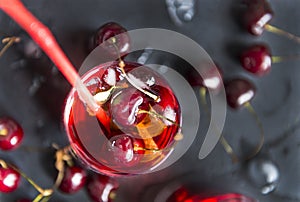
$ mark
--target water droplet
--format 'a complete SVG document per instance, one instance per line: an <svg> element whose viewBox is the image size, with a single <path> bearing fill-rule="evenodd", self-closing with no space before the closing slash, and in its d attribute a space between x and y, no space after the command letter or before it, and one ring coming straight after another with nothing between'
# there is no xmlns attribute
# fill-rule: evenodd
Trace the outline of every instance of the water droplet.
<svg viewBox="0 0 300 202"><path fill-rule="evenodd" d="M249 175L253 183L257 186L258 186L261 191L262 194L268 194L276 189L280 175L278 167L270 159L262 158L258 158L251 161L248 168L249 170Z"/></svg>

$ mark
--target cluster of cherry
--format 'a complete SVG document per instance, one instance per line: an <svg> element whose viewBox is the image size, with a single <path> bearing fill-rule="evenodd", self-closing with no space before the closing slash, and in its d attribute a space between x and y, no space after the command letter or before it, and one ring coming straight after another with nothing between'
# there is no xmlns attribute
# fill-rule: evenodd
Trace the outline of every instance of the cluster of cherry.
<svg viewBox="0 0 300 202"><path fill-rule="evenodd" d="M248 32L255 36L260 36L265 30L288 38L297 42L299 42L300 38L290 33L269 24L273 16L273 11L270 4L267 0L244 0L243 2L247 8L243 13L243 23ZM264 139L264 133L262 125L256 113L250 103L250 101L255 97L256 88L252 82L245 78L235 78L225 82L225 88L227 103L231 108L236 109L243 107L247 108L249 111L255 118L261 133L259 143L251 154L247 159L254 157L260 150L263 145ZM296 57L280 56L272 56L270 49L265 43L256 43L246 48L240 56L240 64L245 70L257 76L264 76L270 72L272 63L276 63L295 58ZM191 75L191 84L194 86L200 86L200 96L205 97L207 90L214 91L218 91L222 82L222 71L218 68L213 68L217 71L206 73L207 77L205 78L195 78ZM237 157L228 143L222 136L221 138L221 142L225 149L231 156L233 161L237 161ZM209 80L217 79L216 78L220 79L219 85L210 85Z"/></svg>
<svg viewBox="0 0 300 202"><path fill-rule="evenodd" d="M16 190L20 183L22 177L37 190L38 194L33 200L25 199L16 200L19 202L27 202L31 201L38 202L45 202L49 200L53 194L55 190L59 190L61 193L70 194L74 194L86 186L89 195L92 200L96 202L108 201L112 201L116 196L115 192L118 188L118 182L114 179L104 175L93 173L89 175L84 168L76 163L72 157L69 146L64 148L59 148L55 145L53 145L56 150L55 155L56 160L55 162L55 166L58 172L54 185L49 189L43 189L24 173L16 166L0 158L0 192L5 193L10 193ZM17 149L22 142L24 135L22 127L13 119L9 117L2 117L0 120L0 149L4 151L9 151ZM92 44L88 45L91 50L99 45L111 37L127 31L125 29L116 23L107 23L98 29L96 33L92 38ZM30 58L36 58L36 52L40 52L39 47L32 41L27 41L32 48L30 52L25 52L24 55ZM15 37L8 38L8 44L2 51L2 55L9 46L16 42ZM122 149L125 143L121 143L117 145ZM110 50L115 51L115 48Z"/></svg>
<svg viewBox="0 0 300 202"><path fill-rule="evenodd" d="M34 200L23 199L18 202L31 201L48 201L56 189L69 194L77 192L87 184L88 193L95 202L104 201L103 197L106 197L105 201L111 201L115 196L115 192L118 187L118 183L114 179L98 174L93 175L89 181L88 176L85 170L74 163L69 151L68 147L61 149L57 148L56 153L56 166L58 173L54 186L50 189L42 189L31 179L23 173L15 166L0 159L0 192L7 193L12 192L17 189L22 175L39 193ZM296 40L298 38L267 23L272 19L273 12L269 4L266 0L245 0L247 9L244 15L245 23L246 27L251 34L257 35L261 35L264 30L274 32ZM250 157L252 157L259 152L263 144L264 138L262 126L253 109L249 103L253 98L255 94L255 87L251 82L243 78L238 78L225 82L225 89L228 105L234 109L244 106L254 115L261 130L261 137L259 143ZM278 62L280 59L272 57L269 48L263 44L255 44L243 52L241 56L241 64L244 69L256 75L261 76L266 74L270 71L272 62ZM10 118L2 118L0 121L0 148L6 151L16 149L20 144L23 137L23 131L19 124ZM108 23L101 27L96 33L92 40L90 51L108 39L116 35L126 32L126 29L115 23ZM208 78L198 78L196 79L190 78L193 86L200 86L203 92L208 89L213 91L219 89L219 85L210 86L206 81L214 77L220 78L221 73L220 69L215 68L218 72L207 73ZM120 35L126 37L120 39L116 45L118 50L123 51L117 54L124 55L128 54L128 49L121 48L124 43L129 44L129 39L124 35ZM8 47L14 42L18 42L17 38L7 38L7 44L6 48L1 50L0 57ZM238 158L230 151L228 143L223 139L223 144L227 152L232 155L233 160ZM123 150L127 142L119 142L118 147ZM110 50L115 54L116 49L114 47Z"/></svg>

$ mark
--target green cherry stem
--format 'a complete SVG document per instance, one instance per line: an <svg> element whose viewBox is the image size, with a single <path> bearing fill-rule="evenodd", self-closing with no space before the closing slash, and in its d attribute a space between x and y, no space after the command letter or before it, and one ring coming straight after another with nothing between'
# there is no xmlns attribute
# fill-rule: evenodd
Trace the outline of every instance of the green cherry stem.
<svg viewBox="0 0 300 202"><path fill-rule="evenodd" d="M206 98L207 90L205 87L200 87L199 91L202 104L206 106L207 104Z"/></svg>
<svg viewBox="0 0 300 202"><path fill-rule="evenodd" d="M148 114L152 116L155 117L165 120L166 120L173 124L177 126L179 126L176 122L164 116L157 113L158 112L152 111L140 110L139 109L138 114L145 114L143 113Z"/></svg>
<svg viewBox="0 0 300 202"><path fill-rule="evenodd" d="M52 189L43 189L38 185L30 178L24 173L19 170L19 169L12 165L9 165L9 167L13 168L15 170L24 178L34 187L37 191L45 197L45 196L49 196L52 195L53 191Z"/></svg>
<svg viewBox="0 0 300 202"><path fill-rule="evenodd" d="M264 27L265 30L270 32L275 33L282 36L286 37L291 40L296 41L294 42L300 43L300 37L297 36L286 31L272 25L268 24L267 23Z"/></svg>
<svg viewBox="0 0 300 202"><path fill-rule="evenodd" d="M288 61L294 60L298 60L300 59L300 55L291 55L289 56L272 56L271 59L272 59L272 63L278 63Z"/></svg>
<svg viewBox="0 0 300 202"><path fill-rule="evenodd" d="M239 160L239 159L235 153L234 152L232 148L225 138L223 137L225 136L221 135L220 140L221 143L223 147L226 152L231 158L233 163L237 163Z"/></svg>
<svg viewBox="0 0 300 202"><path fill-rule="evenodd" d="M222 134L219 140L225 151L230 157L233 163L237 163L239 160L238 156L235 153L233 149L230 145L226 139ZM205 87L200 87L199 91L200 95L200 99L202 103L205 107L206 114L207 113L211 113L208 111L206 98L207 90ZM217 128L213 122L212 123L212 124L215 130L217 130L218 133L221 133Z"/></svg>
<svg viewBox="0 0 300 202"><path fill-rule="evenodd" d="M252 106L248 101L244 106L246 107L246 108L255 119L256 122L259 128L260 132L259 142L258 143L252 152L247 158L246 156L246 160L249 160L257 155L262 148L264 143L264 132L263 125L257 114Z"/></svg>
<svg viewBox="0 0 300 202"><path fill-rule="evenodd" d="M9 168L8 167L8 165L4 160L0 159L0 166L5 169Z"/></svg>
<svg viewBox="0 0 300 202"><path fill-rule="evenodd" d="M0 166L4 168L8 168L9 167L15 170L16 171L25 179L39 192L39 195L32 201L35 202L40 202L41 198L45 197L49 197L53 194L53 190L51 189L43 189L38 185L30 178L24 173L14 166L8 163L1 159L0 160Z"/></svg>

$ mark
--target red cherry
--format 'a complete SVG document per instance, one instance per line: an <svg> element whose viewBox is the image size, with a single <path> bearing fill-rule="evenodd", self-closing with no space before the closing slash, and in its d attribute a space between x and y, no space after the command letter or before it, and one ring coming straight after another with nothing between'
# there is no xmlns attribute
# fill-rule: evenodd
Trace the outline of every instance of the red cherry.
<svg viewBox="0 0 300 202"><path fill-rule="evenodd" d="M241 63L244 69L245 69L250 72L260 76L264 75L270 72L271 67L272 59L269 49L266 45L262 44L257 44L250 47L242 53L241 58Z"/></svg>
<svg viewBox="0 0 300 202"><path fill-rule="evenodd" d="M73 166L71 167L67 166L65 170L64 176L62 181L59 187L60 190L65 193L72 194L80 190L85 184L87 176L86 171L82 168L77 166Z"/></svg>
<svg viewBox="0 0 300 202"><path fill-rule="evenodd" d="M9 167L5 168L4 167L0 167L0 192L7 193L15 191L18 188L21 177L19 173L15 170L14 169Z"/></svg>
<svg viewBox="0 0 300 202"><path fill-rule="evenodd" d="M7 118L0 118L0 149L5 150L12 150L18 147L20 144L23 138L23 130L19 124L17 122L10 118L6 117Z"/></svg>
<svg viewBox="0 0 300 202"><path fill-rule="evenodd" d="M148 97L144 94L138 90L132 87L119 91L113 97L111 103L111 111L113 119L113 120L117 126L118 125L121 129L129 126L133 126L137 124L143 120L147 114L145 113L138 113L140 109L141 110L149 111L149 106Z"/></svg>
<svg viewBox="0 0 300 202"><path fill-rule="evenodd" d="M227 102L229 106L235 109L240 107L247 103L248 102L254 97L255 93L255 89L252 83L245 79L233 79L225 84L225 87Z"/></svg>
<svg viewBox="0 0 300 202"><path fill-rule="evenodd" d="M94 202L112 202L115 196L115 191L118 189L119 185L115 180L107 176L106 176L98 174L96 175L94 175L90 181L88 183L87 187L88 193L91 198Z"/></svg>
<svg viewBox="0 0 300 202"><path fill-rule="evenodd" d="M93 39L92 49L96 48L98 46L104 42L106 43L101 46L104 48L111 54L118 57L118 53L115 48L112 44L113 43L116 45L121 56L128 54L130 47L130 38L128 34L126 29L120 25L114 22L109 22L100 27L97 32ZM115 37L116 41L112 42L110 38Z"/></svg>
<svg viewBox="0 0 300 202"><path fill-rule="evenodd" d="M204 71L200 73L203 75L199 75L198 73L194 73L188 76L189 83L193 86L198 87L203 87L209 90L216 91L220 90L221 87L223 82L222 75L223 75L221 69L217 66L212 66L212 64L210 64L203 64L205 65L210 65L206 68L202 70Z"/></svg>
<svg viewBox="0 0 300 202"><path fill-rule="evenodd" d="M247 29L251 34L256 35L260 35L262 34L264 30L264 26L271 20L273 16L273 12L269 3L265 0L247 0L246 3L249 6L244 14L244 22Z"/></svg>
<svg viewBox="0 0 300 202"><path fill-rule="evenodd" d="M182 186L180 187L168 197L167 202L181 202L186 200L189 195L189 193L187 189L184 187Z"/></svg>
<svg viewBox="0 0 300 202"><path fill-rule="evenodd" d="M136 152L134 151L134 147L137 143L134 144L133 138L123 134L124 135L117 135L111 138L109 142L109 150L114 153L113 154L114 161L118 164L122 165L123 166L133 166L139 163L140 160L142 156L141 152Z"/></svg>
<svg viewBox="0 0 300 202"><path fill-rule="evenodd" d="M144 154L145 152L145 150L143 148L145 147L145 143L144 143L143 139L133 138L133 141L134 153L140 155ZM143 156L139 156L141 157Z"/></svg>
<svg viewBox="0 0 300 202"><path fill-rule="evenodd" d="M168 106L173 106L177 104L177 101L175 97L170 89L160 85L154 85L151 87L151 91L154 92L155 95L159 95L160 97L160 101L158 102L153 101L155 100L151 100L151 104L152 106L157 104L158 105L163 109L164 109Z"/></svg>

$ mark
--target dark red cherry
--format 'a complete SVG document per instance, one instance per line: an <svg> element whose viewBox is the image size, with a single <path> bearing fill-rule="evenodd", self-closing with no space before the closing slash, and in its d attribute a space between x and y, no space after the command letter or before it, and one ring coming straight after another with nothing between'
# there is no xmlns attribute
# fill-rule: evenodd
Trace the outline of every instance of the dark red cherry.
<svg viewBox="0 0 300 202"><path fill-rule="evenodd" d="M88 182L87 187L88 193L91 199L95 202L112 202L115 197L115 193L119 186L118 182L116 181L112 178L99 174L97 174L92 177L92 179Z"/></svg>
<svg viewBox="0 0 300 202"><path fill-rule="evenodd" d="M15 170L14 169L9 167L5 168L4 167L0 167L0 192L7 193L13 192L14 191L18 188L21 177L19 173Z"/></svg>
<svg viewBox="0 0 300 202"><path fill-rule="evenodd" d="M223 83L222 75L223 75L221 70L218 66L208 63L207 64L203 64L203 68L200 76L199 73L191 73L188 77L189 83L192 85L190 86L199 87L203 87L209 90L215 91L219 91Z"/></svg>
<svg viewBox="0 0 300 202"><path fill-rule="evenodd" d="M244 14L244 22L246 27L248 31L249 32L254 35L260 35L262 34L264 30L264 26L271 20L273 16L273 12L269 3L265 0L247 0L246 2L248 6L248 7Z"/></svg>
<svg viewBox="0 0 300 202"><path fill-rule="evenodd" d="M240 60L243 67L243 68L252 73L261 76L266 74L270 72L271 67L272 59L269 49L266 45L262 44L257 44L250 47L242 53Z"/></svg>
<svg viewBox="0 0 300 202"><path fill-rule="evenodd" d="M180 187L168 197L167 202L181 202L186 200L189 195L189 194L188 190L184 187L182 187L184 186Z"/></svg>
<svg viewBox="0 0 300 202"><path fill-rule="evenodd" d="M111 106L111 111L113 119L116 125L117 125L122 128L124 127L133 126L143 120L147 114L145 113L139 113L140 109L141 110L149 111L149 106L148 97L144 94L138 90L132 87L129 87L118 92L112 97Z"/></svg>
<svg viewBox="0 0 300 202"><path fill-rule="evenodd" d="M175 121L177 119L172 115L176 115L176 112L178 112L179 106L178 100L176 98L171 89L160 85L153 85L151 88L151 92L152 92L160 97L160 101L158 102L153 101L155 100L151 100L151 105L156 112L157 113L162 115Z"/></svg>
<svg viewBox="0 0 300 202"><path fill-rule="evenodd" d="M105 43L101 46L111 54L118 57L118 53L115 48L114 45L117 47L119 52L121 56L128 54L130 47L130 38L128 34L126 29L120 25L114 22L109 22L100 27L95 35L93 39L92 45L92 49L96 48L98 46L104 42Z"/></svg>
<svg viewBox="0 0 300 202"><path fill-rule="evenodd" d="M255 93L255 89L252 83L245 79L233 79L225 84L225 87L227 102L229 106L235 109L240 107L247 103L248 102L254 97Z"/></svg>
<svg viewBox="0 0 300 202"><path fill-rule="evenodd" d="M138 154L140 153L134 151L134 143L133 138L127 135L123 134L121 135L117 135L113 137L109 140L109 150L112 152L115 163L122 166L133 166L137 164L140 160L142 156L142 154Z"/></svg>
<svg viewBox="0 0 300 202"><path fill-rule="evenodd" d="M86 172L83 168L76 166L70 166L72 167L67 166L65 169L65 171L63 179L59 187L60 191L64 192L65 193L72 194L80 190L85 184L87 176Z"/></svg>
<svg viewBox="0 0 300 202"><path fill-rule="evenodd" d="M0 118L0 149L5 150L12 150L18 147L20 144L23 138L23 130L19 124L14 120L10 118L6 117L4 118Z"/></svg>

